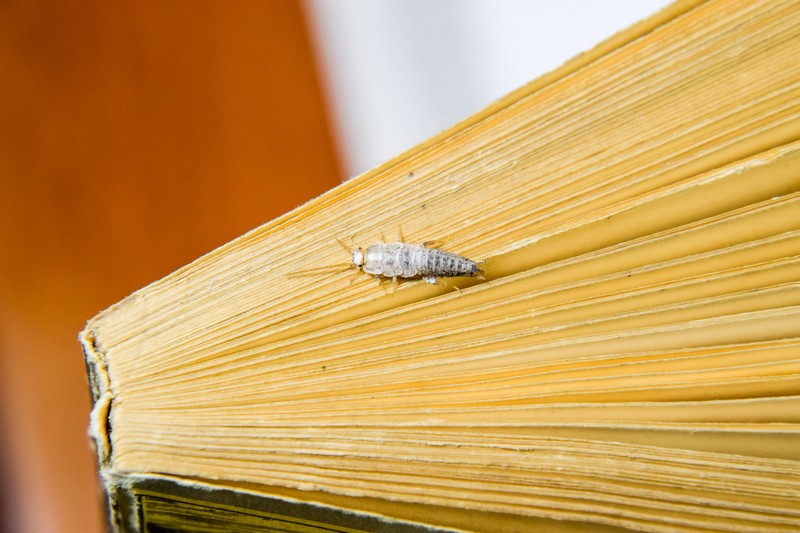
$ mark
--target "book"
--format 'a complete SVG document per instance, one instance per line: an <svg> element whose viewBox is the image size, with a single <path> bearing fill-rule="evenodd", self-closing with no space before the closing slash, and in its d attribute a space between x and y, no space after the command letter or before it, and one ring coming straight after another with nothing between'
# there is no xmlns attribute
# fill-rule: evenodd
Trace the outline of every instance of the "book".
<svg viewBox="0 0 800 533"><path fill-rule="evenodd" d="M102 312L81 333L94 400L90 426L109 499L111 522L119 531L527 531L539 528L551 531L787 531L800 529L800 65L800 1L679 1L407 152L209 253ZM485 263L483 277L447 278L439 285L402 279L393 290L350 267L347 247L365 247L402 234L409 243L443 240L442 248Z"/></svg>

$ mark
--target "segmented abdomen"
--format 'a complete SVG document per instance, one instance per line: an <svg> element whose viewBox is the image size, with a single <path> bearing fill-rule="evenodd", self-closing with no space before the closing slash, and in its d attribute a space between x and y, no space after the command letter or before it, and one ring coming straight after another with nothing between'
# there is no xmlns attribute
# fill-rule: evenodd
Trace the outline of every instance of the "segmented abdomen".
<svg viewBox="0 0 800 533"><path fill-rule="evenodd" d="M421 258L418 270L419 275L425 277L429 276L442 277L471 276L475 276L477 272L477 267L476 263L462 256L449 252L432 248L421 248Z"/></svg>
<svg viewBox="0 0 800 533"><path fill-rule="evenodd" d="M369 246L366 252L364 271L370 274L391 277L409 278L420 277L439 277L476 276L478 269L475 262L456 254L433 248L428 248L418 245L402 243L387 243Z"/></svg>

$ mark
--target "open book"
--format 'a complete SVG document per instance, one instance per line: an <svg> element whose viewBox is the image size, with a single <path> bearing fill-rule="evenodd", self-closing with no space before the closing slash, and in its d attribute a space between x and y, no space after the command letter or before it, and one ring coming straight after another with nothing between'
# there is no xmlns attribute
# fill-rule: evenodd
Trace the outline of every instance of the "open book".
<svg viewBox="0 0 800 533"><path fill-rule="evenodd" d="M82 334L95 400L91 424L115 525L124 530L417 531L427 527L479 531L575 530L748 531L800 530L800 5L799 1L680 1L412 150L223 246L97 315ZM337 241L364 247L400 233L412 244L441 238L443 249L486 262L484 278L449 278L441 285L402 279L394 292L381 289L372 277L346 267L350 257Z"/></svg>

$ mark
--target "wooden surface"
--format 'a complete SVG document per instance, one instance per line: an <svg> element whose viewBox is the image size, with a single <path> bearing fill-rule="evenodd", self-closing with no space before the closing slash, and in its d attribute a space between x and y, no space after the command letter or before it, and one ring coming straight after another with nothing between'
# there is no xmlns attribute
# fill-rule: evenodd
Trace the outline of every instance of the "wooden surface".
<svg viewBox="0 0 800 533"><path fill-rule="evenodd" d="M336 184L340 178L299 3L286 0L227 3L201 2L5 2L0 8L0 275L0 524L10 531L100 531L102 517L95 461L86 433L90 404L82 357L76 336L88 318L132 292L232 238L300 204Z"/></svg>

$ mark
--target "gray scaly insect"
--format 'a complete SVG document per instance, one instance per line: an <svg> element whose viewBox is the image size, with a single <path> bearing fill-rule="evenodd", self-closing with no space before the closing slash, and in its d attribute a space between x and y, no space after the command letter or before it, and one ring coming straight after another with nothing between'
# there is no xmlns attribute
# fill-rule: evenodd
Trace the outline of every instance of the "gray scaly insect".
<svg viewBox="0 0 800 533"><path fill-rule="evenodd" d="M351 266L375 277L380 282L382 278L391 278L395 284L398 278L409 279L420 278L430 284L437 284L437 277L481 277L482 271L479 266L482 262L471 260L457 254L431 247L437 241L429 241L419 245L397 242L375 244L365 248L351 248L352 258Z"/></svg>

